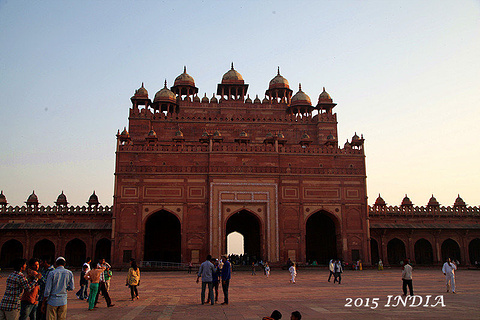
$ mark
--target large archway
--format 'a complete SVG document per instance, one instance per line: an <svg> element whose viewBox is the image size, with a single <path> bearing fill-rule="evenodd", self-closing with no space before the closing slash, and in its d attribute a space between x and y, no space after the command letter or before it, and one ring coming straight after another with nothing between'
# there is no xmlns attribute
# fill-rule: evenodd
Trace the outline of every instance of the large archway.
<svg viewBox="0 0 480 320"><path fill-rule="evenodd" d="M68 242L65 248L65 255L66 263L68 266L75 267L81 267L85 261L86 257L86 244L81 240L77 238L74 239Z"/></svg>
<svg viewBox="0 0 480 320"><path fill-rule="evenodd" d="M233 232L237 232L243 235L243 240L244 256L247 256L250 260L248 261L258 261L263 259L260 222L256 216L247 210L242 210L235 213L227 219L226 230L225 245L227 245L226 241L229 234Z"/></svg>
<svg viewBox="0 0 480 320"><path fill-rule="evenodd" d="M144 261L181 262L181 225L179 219L173 214L164 210L162 210L151 215L147 220L145 224L144 258Z"/></svg>
<svg viewBox="0 0 480 320"><path fill-rule="evenodd" d="M417 241L414 246L415 258L415 263L421 265L428 265L433 264L433 248L430 242L423 238Z"/></svg>
<svg viewBox="0 0 480 320"><path fill-rule="evenodd" d="M306 260L311 262L315 261L319 264L327 265L330 259L337 258L337 244L335 223L329 216L327 212L323 211L319 211L311 215L306 222Z"/></svg>
<svg viewBox="0 0 480 320"><path fill-rule="evenodd" d="M111 250L111 241L108 239L104 238L99 240L96 244L94 261L98 261L98 260L103 258L107 260L105 261L110 261L111 257L110 258Z"/></svg>
<svg viewBox="0 0 480 320"><path fill-rule="evenodd" d="M406 249L404 244L400 239L396 238L390 240L387 245L387 249L388 263L391 265L399 265L406 257Z"/></svg>
<svg viewBox="0 0 480 320"><path fill-rule="evenodd" d="M372 265L374 265L378 263L380 259L379 256L379 252L378 243L375 239L371 238L370 242L371 250L371 259Z"/></svg>
<svg viewBox="0 0 480 320"><path fill-rule="evenodd" d="M460 248L458 244L455 240L451 239L446 239L442 244L441 249L442 257L442 261L446 261L447 258L451 258L453 260L457 260L461 262L461 255Z"/></svg>
<svg viewBox="0 0 480 320"><path fill-rule="evenodd" d="M15 259L22 258L23 256L23 246L21 242L17 240L13 239L6 241L3 245L1 249L0 258L0 267L13 267L13 263Z"/></svg>
<svg viewBox="0 0 480 320"><path fill-rule="evenodd" d="M469 252L470 264L475 265L475 262L480 263L480 239L478 238L474 239L469 243Z"/></svg>
<svg viewBox="0 0 480 320"><path fill-rule="evenodd" d="M34 247L33 256L35 258L46 258L49 260L47 261L52 261L55 257L55 244L51 241L47 239L44 239L37 242Z"/></svg>

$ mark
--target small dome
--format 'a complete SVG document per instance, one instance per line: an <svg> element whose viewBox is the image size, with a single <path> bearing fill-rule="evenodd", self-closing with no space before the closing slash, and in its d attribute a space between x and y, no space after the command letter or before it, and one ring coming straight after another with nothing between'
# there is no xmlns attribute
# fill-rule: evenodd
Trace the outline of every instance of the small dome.
<svg viewBox="0 0 480 320"><path fill-rule="evenodd" d="M165 79L165 81L164 88L163 88L156 93L154 98L154 102L160 102L167 101L172 103L176 103L176 95L172 91L167 88L167 83Z"/></svg>
<svg viewBox="0 0 480 320"><path fill-rule="evenodd" d="M181 130L177 130L175 133L175 137L183 137L184 136L182 131Z"/></svg>
<svg viewBox="0 0 480 320"><path fill-rule="evenodd" d="M38 205L39 203L37 195L35 195L34 190L31 195L30 195L25 203L28 205Z"/></svg>
<svg viewBox="0 0 480 320"><path fill-rule="evenodd" d="M90 196L88 201L87 204L90 205L98 205L100 204L97 196L94 191L92 195Z"/></svg>
<svg viewBox="0 0 480 320"><path fill-rule="evenodd" d="M384 200L381 196L380 193L379 195L375 202L375 206L385 206L386 204Z"/></svg>
<svg viewBox="0 0 480 320"><path fill-rule="evenodd" d="M323 91L319 96L318 103L332 103L333 101L329 94L325 91L325 87L323 87Z"/></svg>
<svg viewBox="0 0 480 320"><path fill-rule="evenodd" d="M254 98L254 103L261 103L261 101L258 96L257 94L255 100Z"/></svg>
<svg viewBox="0 0 480 320"><path fill-rule="evenodd" d="M432 207L436 207L440 206L439 202L436 199L433 195L433 193L428 203L427 206Z"/></svg>
<svg viewBox="0 0 480 320"><path fill-rule="evenodd" d="M356 131L354 135L352 138L352 142L360 139L358 135L357 136Z"/></svg>
<svg viewBox="0 0 480 320"><path fill-rule="evenodd" d="M348 138L345 144L344 143L344 148L351 148L351 144L349 143Z"/></svg>
<svg viewBox="0 0 480 320"><path fill-rule="evenodd" d="M464 201L460 196L461 195L458 195L455 201L454 206L455 207L466 207L466 203Z"/></svg>
<svg viewBox="0 0 480 320"><path fill-rule="evenodd" d="M7 204L7 200L4 194L3 193L3 189L0 193L0 205L5 205Z"/></svg>
<svg viewBox="0 0 480 320"><path fill-rule="evenodd" d="M62 190L62 193L58 196L56 201L56 205L64 205L66 206L68 204L66 196L63 192Z"/></svg>
<svg viewBox="0 0 480 320"><path fill-rule="evenodd" d="M214 93L212 97L210 100L211 103L218 103L218 99L214 96L216 95Z"/></svg>
<svg viewBox="0 0 480 320"><path fill-rule="evenodd" d="M135 93L134 96L137 97L144 97L148 98L148 91L144 88L144 84L142 81L142 84L140 88L136 90L135 89Z"/></svg>
<svg viewBox="0 0 480 320"><path fill-rule="evenodd" d="M157 137L157 135L155 131L154 132L153 127L148 134L147 136L150 137Z"/></svg>
<svg viewBox="0 0 480 320"><path fill-rule="evenodd" d="M407 195L405 195L404 199L402 201L401 206L413 206L413 204L410 199L409 199Z"/></svg>
<svg viewBox="0 0 480 320"><path fill-rule="evenodd" d="M206 92L203 98L202 96L201 102L204 103L209 103L209 100L206 94Z"/></svg>
<svg viewBox="0 0 480 320"><path fill-rule="evenodd" d="M124 127L124 129L120 135L124 137L129 137L129 134L127 130L126 131L126 127Z"/></svg>
<svg viewBox="0 0 480 320"><path fill-rule="evenodd" d="M266 97L262 100L262 104L268 104L270 102L268 98Z"/></svg>
<svg viewBox="0 0 480 320"><path fill-rule="evenodd" d="M234 68L233 64L232 62L231 69L223 75L221 83L224 84L244 84L244 80L240 73L237 72Z"/></svg>
<svg viewBox="0 0 480 320"><path fill-rule="evenodd" d="M284 77L280 75L279 67L278 66L278 71L276 76L270 81L269 85L269 89L274 89L279 88L283 89L284 88L289 89L289 85L288 81Z"/></svg>
<svg viewBox="0 0 480 320"><path fill-rule="evenodd" d="M306 105L311 106L311 101L310 97L301 90L301 83L299 86L299 90L291 99L291 106L302 106Z"/></svg>
<svg viewBox="0 0 480 320"><path fill-rule="evenodd" d="M190 86L195 87L195 83L193 77L186 73L186 66L184 66L184 72L177 77L174 82L174 86Z"/></svg>
<svg viewBox="0 0 480 320"><path fill-rule="evenodd" d="M195 95L193 100L194 102L198 102L199 104L200 100L200 97L199 99L198 95Z"/></svg>
<svg viewBox="0 0 480 320"><path fill-rule="evenodd" d="M245 103L252 103L252 101L250 97L249 96L248 94L247 97L245 101Z"/></svg>

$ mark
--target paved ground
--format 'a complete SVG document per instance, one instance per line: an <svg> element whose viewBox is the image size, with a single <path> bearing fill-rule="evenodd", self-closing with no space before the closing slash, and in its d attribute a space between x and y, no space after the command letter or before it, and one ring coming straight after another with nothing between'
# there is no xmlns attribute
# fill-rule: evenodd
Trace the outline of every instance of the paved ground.
<svg viewBox="0 0 480 320"><path fill-rule="evenodd" d="M341 285L327 282L328 270L299 270L296 284L289 284L289 275L287 271L273 270L271 277L267 278L259 274L253 276L246 272L234 272L230 289L230 302L229 306L215 305L200 305L200 284L195 283L196 275L179 272L143 272L139 290L140 300L130 301L129 291L125 284L126 272L115 272L112 281L111 297L115 304L114 308L107 308L103 299L97 309L91 312L87 311L87 303L76 299L74 291L69 293L68 320L91 319L116 320L153 319L260 319L277 309L283 314L283 319L290 319L290 313L296 310L300 311L303 319L397 319L401 318L416 319L480 319L480 270L461 270L457 272L457 294L446 293L443 274L438 270L414 270L414 292L424 300L419 307L410 307L411 301L393 308L397 302L392 299L388 307L388 295L401 295L401 270L396 269L380 271L373 270L359 271L345 271ZM0 292L4 293L6 274L2 273L0 281ZM373 310L372 298L378 298L378 307ZM345 307L348 298L352 298L351 307ZM433 300L438 296L442 296L444 307L439 300ZM75 280L78 284L79 273L75 272ZM221 303L223 296L220 289L219 298ZM427 295L431 296L430 301L426 304ZM419 304L419 297L414 304ZM355 302L361 306L355 307Z"/></svg>

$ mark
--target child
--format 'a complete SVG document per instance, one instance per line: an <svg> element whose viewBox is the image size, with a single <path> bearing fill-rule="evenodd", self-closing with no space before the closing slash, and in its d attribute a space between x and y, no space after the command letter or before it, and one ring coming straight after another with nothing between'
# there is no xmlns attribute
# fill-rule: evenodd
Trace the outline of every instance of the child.
<svg viewBox="0 0 480 320"><path fill-rule="evenodd" d="M265 264L265 273L267 278L269 277L270 273L270 268L268 262Z"/></svg>
<svg viewBox="0 0 480 320"><path fill-rule="evenodd" d="M291 275L291 279L290 281L291 283L295 284L295 278L297 274L296 269L296 264L294 263L290 266L289 270Z"/></svg>
<svg viewBox="0 0 480 320"><path fill-rule="evenodd" d="M88 298L87 291L88 282L85 278L86 273L89 271L86 265L84 264L82 268L81 274L80 277L80 284L81 288L80 289L76 294L77 298L81 300L84 300Z"/></svg>

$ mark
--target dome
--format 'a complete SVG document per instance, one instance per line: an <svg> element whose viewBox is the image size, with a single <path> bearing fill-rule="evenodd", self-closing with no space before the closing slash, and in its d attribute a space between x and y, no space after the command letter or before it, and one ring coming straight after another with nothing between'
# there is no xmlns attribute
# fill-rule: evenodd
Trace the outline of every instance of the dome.
<svg viewBox="0 0 480 320"><path fill-rule="evenodd" d="M325 87L323 87L323 91L319 96L318 103L332 103L333 101L329 94L325 91Z"/></svg>
<svg viewBox="0 0 480 320"><path fill-rule="evenodd" d="M144 88L144 84L142 81L142 84L140 88L136 90L135 91L134 97L144 97L148 98L148 91Z"/></svg>
<svg viewBox="0 0 480 320"><path fill-rule="evenodd" d="M7 204L7 200L4 194L3 193L3 189L0 193L0 205L5 205Z"/></svg>
<svg viewBox="0 0 480 320"><path fill-rule="evenodd" d="M413 206L413 204L410 199L409 199L407 195L405 195L404 199L402 201L401 206Z"/></svg>
<svg viewBox="0 0 480 320"><path fill-rule="evenodd" d="M266 97L262 100L262 104L268 104L270 102L268 98Z"/></svg>
<svg viewBox="0 0 480 320"><path fill-rule="evenodd" d="M201 102L204 103L209 103L209 100L206 94L206 92L204 96L201 100Z"/></svg>
<svg viewBox="0 0 480 320"><path fill-rule="evenodd" d="M97 196L94 191L92 195L90 196L88 201L87 204L90 205L99 205L99 201Z"/></svg>
<svg viewBox="0 0 480 320"><path fill-rule="evenodd" d="M352 138L352 142L356 140L359 140L360 139L358 135L357 136L356 131L354 135Z"/></svg>
<svg viewBox="0 0 480 320"><path fill-rule="evenodd" d="M466 203L464 201L460 196L459 194L455 201L454 206L455 207L466 207Z"/></svg>
<svg viewBox="0 0 480 320"><path fill-rule="evenodd" d="M432 193L431 199L430 197L428 204L427 205L427 206L432 207L432 206L434 207L438 207L440 204L439 203L433 195Z"/></svg>
<svg viewBox="0 0 480 320"><path fill-rule="evenodd" d="M261 101L258 96L257 94L255 100L254 98L254 103L261 103Z"/></svg>
<svg viewBox="0 0 480 320"><path fill-rule="evenodd" d="M124 127L124 129L120 135L123 137L129 137L129 134L127 130L126 131L126 127Z"/></svg>
<svg viewBox="0 0 480 320"><path fill-rule="evenodd" d="M301 83L299 86L299 90L291 99L291 106L302 106L306 105L311 106L311 101L310 97L301 90Z"/></svg>
<svg viewBox="0 0 480 320"><path fill-rule="evenodd" d="M250 97L249 96L248 94L247 97L245 101L245 103L252 103L252 101Z"/></svg>
<svg viewBox="0 0 480 320"><path fill-rule="evenodd" d="M62 193L58 196L56 201L56 205L64 205L66 206L68 204L67 199L65 195L62 190Z"/></svg>
<svg viewBox="0 0 480 320"><path fill-rule="evenodd" d="M198 102L199 104L200 100L200 97L199 99L198 95L195 95L193 100L194 102Z"/></svg>
<svg viewBox="0 0 480 320"><path fill-rule="evenodd" d="M269 85L269 89L284 88L289 89L289 84L287 80L282 76L280 74L279 68L276 76L270 81Z"/></svg>
<svg viewBox="0 0 480 320"><path fill-rule="evenodd" d="M237 72L234 68L233 64L232 62L231 69L223 75L221 83L224 84L244 84L244 80L241 74Z"/></svg>
<svg viewBox="0 0 480 320"><path fill-rule="evenodd" d="M164 88L163 88L156 93L154 98L154 102L162 102L167 101L175 104L176 102L176 95L172 91L167 88L167 83L165 79L165 81Z"/></svg>
<svg viewBox="0 0 480 320"><path fill-rule="evenodd" d="M190 86L195 87L195 83L193 77L186 73L186 66L184 66L184 72L177 77L174 82L174 86Z"/></svg>
<svg viewBox="0 0 480 320"><path fill-rule="evenodd" d="M215 94L213 94L211 99L210 102L213 103L218 103L218 100L215 96Z"/></svg>
<svg viewBox="0 0 480 320"><path fill-rule="evenodd" d="M385 206L386 204L384 200L381 196L380 193L379 195L375 202L375 206Z"/></svg>
<svg viewBox="0 0 480 320"><path fill-rule="evenodd" d="M35 195L34 190L31 195L30 195L25 203L28 205L38 205L39 203L37 195Z"/></svg>
<svg viewBox="0 0 480 320"><path fill-rule="evenodd" d="M345 144L344 143L344 148L351 148L351 144L349 143L348 138Z"/></svg>

